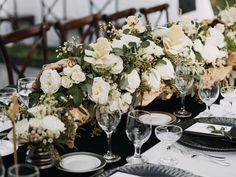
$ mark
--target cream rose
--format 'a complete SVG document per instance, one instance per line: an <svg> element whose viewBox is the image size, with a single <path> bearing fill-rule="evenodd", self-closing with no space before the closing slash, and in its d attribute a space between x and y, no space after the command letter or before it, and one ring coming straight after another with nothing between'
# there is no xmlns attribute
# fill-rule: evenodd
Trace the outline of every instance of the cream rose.
<svg viewBox="0 0 236 177"><path fill-rule="evenodd" d="M125 90L129 91L130 93L134 93L139 86L141 81L140 82L140 78L138 72L135 70L134 70L129 74L125 77L125 78L127 85L126 84Z"/></svg>
<svg viewBox="0 0 236 177"><path fill-rule="evenodd" d="M72 87L73 83L73 82L70 78L66 76L62 76L61 80L61 84L64 88L68 88Z"/></svg>
<svg viewBox="0 0 236 177"><path fill-rule="evenodd" d="M52 70L50 69L48 70L44 70L41 76L40 77L41 88L43 91L43 92L47 94L48 93L52 94L57 92L59 89L61 85L61 78L57 71L56 70Z"/></svg>
<svg viewBox="0 0 236 177"><path fill-rule="evenodd" d="M161 79L165 80L169 80L174 79L175 71L174 73L174 68L171 62L167 58L163 58L163 60L167 63L165 64L161 64L156 66L155 69L157 70L161 77Z"/></svg>
<svg viewBox="0 0 236 177"><path fill-rule="evenodd" d="M111 73L114 74L118 74L122 72L123 70L123 62L122 58L116 55L112 54L110 54L107 59L109 60L111 67L112 65Z"/></svg>
<svg viewBox="0 0 236 177"><path fill-rule="evenodd" d="M184 33L181 27L177 25L173 25L163 37L163 42L165 50L169 53L173 55L176 55L184 51L185 51L188 46L190 47L192 46L192 42Z"/></svg>
<svg viewBox="0 0 236 177"><path fill-rule="evenodd" d="M209 28L207 32L208 33L207 36L206 41L205 43L213 45L218 47L221 48L225 47L225 43L224 36L220 31L214 28Z"/></svg>
<svg viewBox="0 0 236 177"><path fill-rule="evenodd" d="M96 103L102 104L106 104L108 100L108 96L110 89L110 85L106 82L100 77L95 77L93 83L92 88L92 92L91 99Z"/></svg>
<svg viewBox="0 0 236 177"><path fill-rule="evenodd" d="M120 108L123 113L126 113L127 112L129 108L131 103L132 103L132 95L128 92L124 94L123 94L120 99Z"/></svg>
<svg viewBox="0 0 236 177"><path fill-rule="evenodd" d="M151 68L150 70L145 72L145 73L142 74L142 78L143 80L150 89L151 92L154 92L159 91L161 83L161 77L158 71L158 70Z"/></svg>
<svg viewBox="0 0 236 177"><path fill-rule="evenodd" d="M93 55L90 55L96 59L100 59L105 58L108 56L112 49L111 47L111 43L105 38L102 37L98 38L96 43L93 43L89 45L93 48L93 49L94 50L89 53Z"/></svg>
<svg viewBox="0 0 236 177"><path fill-rule="evenodd" d="M236 7L231 7L225 10L221 11L219 15L221 19L227 26L231 26L232 25L235 23L236 23Z"/></svg>

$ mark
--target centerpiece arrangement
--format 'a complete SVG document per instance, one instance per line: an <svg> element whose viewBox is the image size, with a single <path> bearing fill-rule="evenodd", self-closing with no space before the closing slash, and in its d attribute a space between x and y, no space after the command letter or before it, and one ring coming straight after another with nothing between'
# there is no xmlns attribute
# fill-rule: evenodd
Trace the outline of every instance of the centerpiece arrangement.
<svg viewBox="0 0 236 177"><path fill-rule="evenodd" d="M223 22L214 20L210 21L198 22L187 18L183 18L179 21L168 25L168 27L159 27L152 29L150 25L144 26L137 16L131 16L126 19L126 24L120 29L116 29L111 23L102 27L105 34L87 47L78 43L76 38L64 43L64 45L59 47L57 51L59 60L58 62L45 65L42 71L34 82L29 102L29 108L22 106L20 120L16 122L17 138L21 143L28 143L31 149L41 149L42 152L46 147L48 152L56 158L58 155L54 145L63 143L73 149L77 128L81 125L90 121L95 117L95 109L99 108L100 112L105 113L112 113L118 111L125 113L129 110L137 106L145 106L158 97L162 99L168 99L177 91L175 85L176 80L175 71L178 65L186 64L186 68L190 70L190 75L193 76L193 87L189 86L193 96L198 88L198 83L201 75L208 77L209 82L217 80L224 80L228 73L231 71L233 63L228 61L228 51L235 51L235 19L229 22L227 18L231 20L231 13L235 13L235 6L222 12L219 17ZM189 90L183 90L183 96L185 96Z"/></svg>

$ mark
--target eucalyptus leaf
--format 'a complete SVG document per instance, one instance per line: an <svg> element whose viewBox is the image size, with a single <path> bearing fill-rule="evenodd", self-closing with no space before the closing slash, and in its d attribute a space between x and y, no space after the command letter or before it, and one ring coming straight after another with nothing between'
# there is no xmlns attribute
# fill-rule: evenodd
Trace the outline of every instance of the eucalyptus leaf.
<svg viewBox="0 0 236 177"><path fill-rule="evenodd" d="M72 87L68 89L68 94L72 96L73 98L73 102L76 106L80 106L83 100L83 92L79 86L77 85L76 85L72 86Z"/></svg>
<svg viewBox="0 0 236 177"><path fill-rule="evenodd" d="M144 48L146 48L150 46L150 42L148 41L142 41L141 43L141 47Z"/></svg>
<svg viewBox="0 0 236 177"><path fill-rule="evenodd" d="M37 104L39 100L40 96L40 93L34 92L33 92L29 94L29 107L31 107Z"/></svg>
<svg viewBox="0 0 236 177"><path fill-rule="evenodd" d="M124 31L123 29L123 34L127 34L131 31L129 29L125 29Z"/></svg>

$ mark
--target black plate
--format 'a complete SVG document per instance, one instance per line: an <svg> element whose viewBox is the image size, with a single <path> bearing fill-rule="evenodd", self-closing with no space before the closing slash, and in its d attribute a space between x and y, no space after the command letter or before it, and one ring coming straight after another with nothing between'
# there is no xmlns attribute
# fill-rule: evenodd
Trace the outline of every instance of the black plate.
<svg viewBox="0 0 236 177"><path fill-rule="evenodd" d="M203 150L214 151L236 151L236 141L230 141L230 140L223 137L210 137L199 135L190 134L186 133L183 133L183 134L179 141L178 141L180 144L199 149ZM231 118L217 117L211 117L209 118L204 118L190 119L179 123L179 127L180 126L184 129L185 129L190 126L194 123L197 122L215 124L229 126L236 126L236 119Z"/></svg>
<svg viewBox="0 0 236 177"><path fill-rule="evenodd" d="M121 167L116 168L111 170L106 171L96 177L106 177L110 176L116 172L121 172L130 174L135 175L146 177L187 177L201 177L191 173L178 168L171 167L162 165L157 165L145 163L145 164L132 165L128 165Z"/></svg>

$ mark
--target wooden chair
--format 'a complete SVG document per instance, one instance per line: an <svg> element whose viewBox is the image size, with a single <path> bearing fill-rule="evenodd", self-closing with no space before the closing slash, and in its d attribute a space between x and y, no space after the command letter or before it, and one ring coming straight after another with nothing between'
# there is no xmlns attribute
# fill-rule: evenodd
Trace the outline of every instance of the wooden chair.
<svg viewBox="0 0 236 177"><path fill-rule="evenodd" d="M169 4L165 3L165 4L160 5L149 8L142 8L139 10L142 15L143 15L145 19L147 24L150 24L151 23L149 18L148 16L155 13L158 13L158 17L154 19L157 19L155 23L151 25L157 26L160 21L160 20L162 16L164 10L166 14L166 25L169 21L169 17L168 12Z"/></svg>
<svg viewBox="0 0 236 177"><path fill-rule="evenodd" d="M96 39L100 36L99 31L99 21L103 20L102 19L102 15L98 14L94 14L96 15L92 15L77 19L75 19L64 21L59 21L54 24L54 28L60 39L62 44L66 41L68 40L68 33L73 30L77 30L80 38L80 42L83 43L87 44L93 42L94 39L96 38Z"/></svg>
<svg viewBox="0 0 236 177"><path fill-rule="evenodd" d="M118 29L122 27L125 23L125 18L129 17L127 16L135 15L136 11L136 9L132 8L128 9L122 11L119 11L109 15L104 15L103 18L108 25L109 22L113 23L114 26Z"/></svg>
<svg viewBox="0 0 236 177"><path fill-rule="evenodd" d="M32 55L36 48L40 46L43 52L43 64L48 63L47 44L47 37L46 33L49 29L51 25L44 23L42 24L34 25L30 27L15 31L11 33L3 35L0 36L0 52L2 56L2 58L6 66L7 72L8 74L9 84L14 84L14 81L13 72L16 72L19 78L24 77L24 73L26 69L29 65L32 60ZM8 44L13 43L17 43L17 47L19 44L19 42L30 38L34 38L34 40L30 47L30 48L25 58L21 59L20 65L17 68L17 64L16 60L10 59L6 46ZM41 45L40 43L41 40Z"/></svg>

